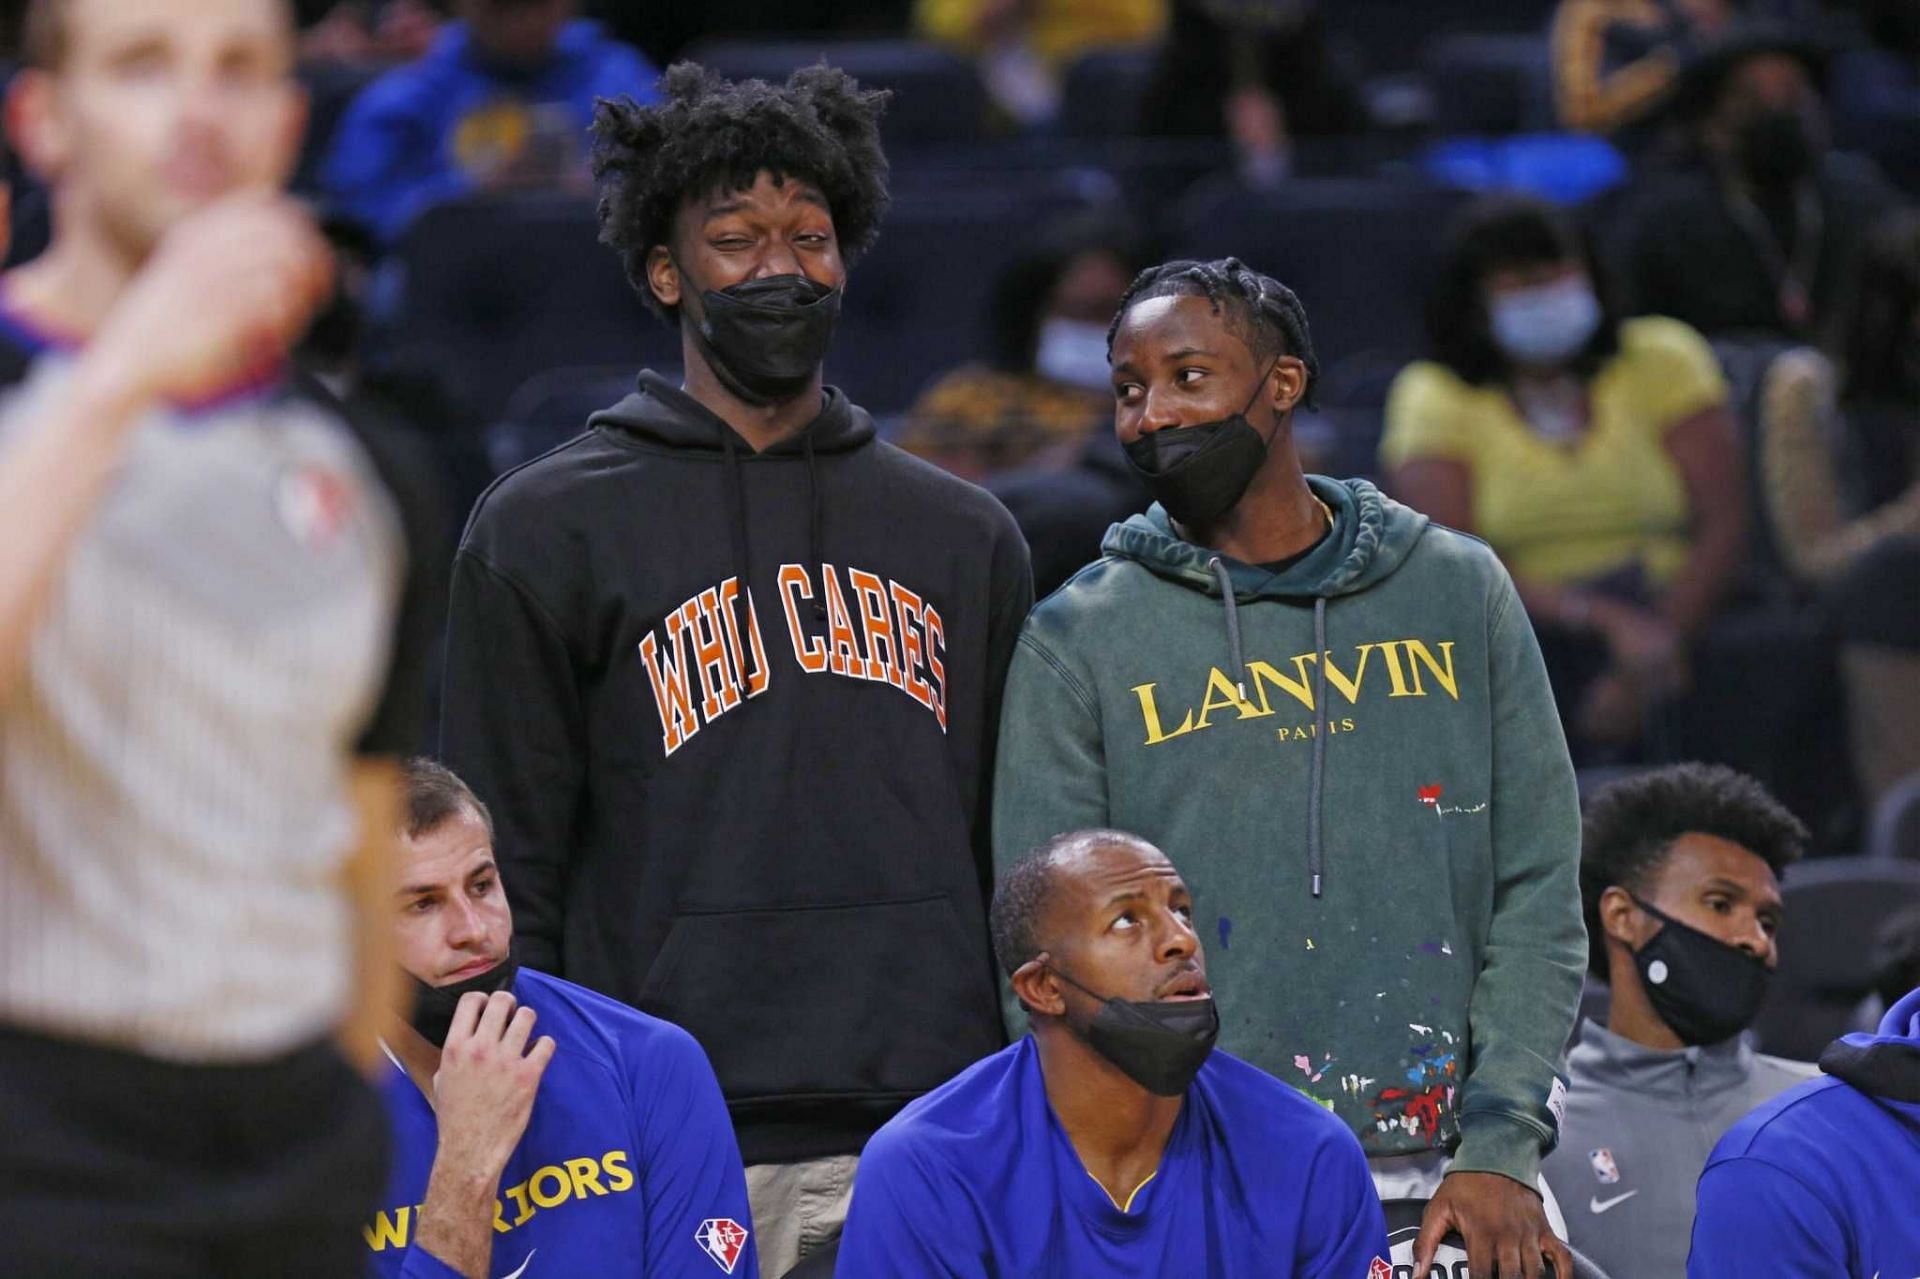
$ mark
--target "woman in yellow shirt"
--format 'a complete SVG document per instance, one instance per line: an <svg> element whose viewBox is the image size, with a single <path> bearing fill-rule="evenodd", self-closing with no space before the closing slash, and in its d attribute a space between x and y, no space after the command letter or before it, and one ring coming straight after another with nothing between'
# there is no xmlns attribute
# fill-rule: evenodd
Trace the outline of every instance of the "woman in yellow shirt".
<svg viewBox="0 0 1920 1279"><path fill-rule="evenodd" d="M1389 393L1382 457L1391 490L1440 522L1485 537L1508 566L1540 634L1564 714L1578 739L1621 746L1639 737L1649 705L1685 687L1687 645L1708 620L1742 560L1746 523L1745 486L1725 382L1712 351L1696 331L1658 316L1621 320L1609 313L1591 254L1579 230L1555 207L1525 197L1496 197L1470 206L1454 229L1427 315L1434 357L1403 369Z"/></svg>

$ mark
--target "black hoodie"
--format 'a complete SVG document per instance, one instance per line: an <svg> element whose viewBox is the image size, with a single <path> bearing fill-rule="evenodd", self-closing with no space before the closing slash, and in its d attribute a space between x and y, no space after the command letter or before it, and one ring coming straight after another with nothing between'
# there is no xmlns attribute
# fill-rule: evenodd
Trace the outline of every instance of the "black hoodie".
<svg viewBox="0 0 1920 1279"><path fill-rule="evenodd" d="M638 393L591 417L585 434L499 479L477 503L455 565L443 717L444 757L493 809L497 850L523 960L684 1026L703 1044L721 1082L749 1165L853 1152L893 1111L1003 1043L983 906L990 871L986 815L1002 680L1031 595L1027 549L1010 515L988 494L876 440L869 416L829 388L821 414L799 435L758 454L718 417L657 375L642 374Z"/></svg>

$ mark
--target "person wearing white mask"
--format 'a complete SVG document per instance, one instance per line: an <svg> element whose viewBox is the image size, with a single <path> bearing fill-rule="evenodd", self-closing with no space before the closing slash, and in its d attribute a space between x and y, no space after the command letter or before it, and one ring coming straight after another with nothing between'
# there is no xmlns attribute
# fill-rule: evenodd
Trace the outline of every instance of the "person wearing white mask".
<svg viewBox="0 0 1920 1279"><path fill-rule="evenodd" d="M1649 709L1686 690L1688 647L1714 615L1742 560L1746 533L1746 496L1725 379L1710 347L1696 331L1670 318L1617 318L1584 237L1557 208L1532 198L1505 196L1475 202L1453 227L1427 311L1432 356L1401 371L1389 395L1381 457L1393 493L1435 520L1485 538L1506 562L1538 631L1578 761L1633 747L1642 739Z"/></svg>
<svg viewBox="0 0 1920 1279"><path fill-rule="evenodd" d="M1145 260L1131 227L1099 213L1072 215L1041 229L1031 246L1012 260L996 277L988 316L992 347L987 359L962 365L935 378L909 411L897 444L966 478L977 480L1030 463L1069 463L1088 438L1105 427L1112 409L1106 326L1134 274Z"/></svg>

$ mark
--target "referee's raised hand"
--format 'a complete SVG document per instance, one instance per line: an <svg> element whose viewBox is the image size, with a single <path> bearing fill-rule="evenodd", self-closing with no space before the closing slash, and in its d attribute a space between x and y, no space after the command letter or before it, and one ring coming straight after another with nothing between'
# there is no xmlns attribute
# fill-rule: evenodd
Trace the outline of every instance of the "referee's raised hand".
<svg viewBox="0 0 1920 1279"><path fill-rule="evenodd" d="M168 232L102 326L90 357L100 360L134 399L190 400L276 363L299 337L332 288L332 255L326 242L301 204L279 193L241 192L223 198L186 217Z"/></svg>

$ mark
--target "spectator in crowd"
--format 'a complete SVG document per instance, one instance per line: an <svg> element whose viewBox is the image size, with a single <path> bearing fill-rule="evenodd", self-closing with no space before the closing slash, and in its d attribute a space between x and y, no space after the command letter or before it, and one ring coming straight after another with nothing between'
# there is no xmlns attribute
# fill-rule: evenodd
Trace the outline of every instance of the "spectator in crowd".
<svg viewBox="0 0 1920 1279"><path fill-rule="evenodd" d="M586 134L597 99L613 95L653 101L656 72L636 50L608 38L596 23L575 17L579 0L455 0L459 19L442 29L423 59L383 75L353 102L335 134L323 175L326 194L337 210L374 229L389 244L426 208L474 191L586 185Z"/></svg>
<svg viewBox="0 0 1920 1279"><path fill-rule="evenodd" d="M1920 1272L1920 1216L1913 1211L1914 1186L1920 1185L1920 989L1915 989L1891 1008L1875 1035L1851 1033L1829 1045L1818 1062L1825 1076L1788 1090L1748 1115L1722 1138L1700 1179L1688 1279L1740 1279L1761 1273L1772 1279L1865 1279Z"/></svg>
<svg viewBox="0 0 1920 1279"><path fill-rule="evenodd" d="M1030 461L1051 450L1055 465L1102 428L1111 400L1105 344L1106 325L1130 281L1144 263L1144 254L1134 230L1104 214L1077 214L1043 227L1033 246L1010 263L995 282L991 304L993 351L989 362L969 364L939 376L910 409L898 440L900 446L965 478L979 480Z"/></svg>
<svg viewBox="0 0 1920 1279"><path fill-rule="evenodd" d="M1360 1135L1383 1199L1428 1197L1419 1274L1449 1227L1463 1231L1469 1251L1534 1276L1544 1254L1570 1272L1537 1188L1540 1153L1554 1141L1563 1048L1571 1031L1584 961L1578 890L1578 814L1573 775L1537 646L1506 572L1482 543L1438 526L1363 482L1304 476L1290 434L1297 407L1311 399L1318 366L1303 307L1287 288L1229 259L1155 266L1134 282L1111 330L1117 434L1158 503L1107 534L1103 557L1033 610L1009 671L994 811L996 856L1006 864L1059 830L1114 826L1183 849L1204 911L1198 931L1219 941L1210 976L1223 1002L1221 1045L1319 1099Z"/></svg>
<svg viewBox="0 0 1920 1279"><path fill-rule="evenodd" d="M377 1194L385 1143L377 1100L365 1082L378 1061L377 1033L401 995L387 926L400 758L418 748L424 652L438 612L415 563L410 501L382 451L309 380L284 376L287 351L328 291L330 255L309 219L278 191L293 164L302 123L290 12L280 0L35 0L7 116L21 154L55 193L52 246L0 283L0 512L0 1083L0 1231L16 1272L67 1276L348 1275L362 1263L358 1230Z"/></svg>
<svg viewBox="0 0 1920 1279"><path fill-rule="evenodd" d="M1776 29L1757 28L1730 35L1687 71L1675 108L1689 128L1694 150L1691 160L1672 171L1655 172L1629 202L1621 232L1628 299L1633 313L1670 316L1715 337L1737 333L1802 338L1814 334L1834 315L1866 229L1894 201L1891 190L1870 162L1831 151L1821 89L1822 62L1807 44Z"/></svg>
<svg viewBox="0 0 1920 1279"><path fill-rule="evenodd" d="M705 1278L714 1268L750 1276L756 1267L740 1159L719 1087L703 1053L687 1032L576 985L520 965L511 948L513 918L494 854L490 814L468 787L444 766L418 758L409 763L398 893L390 908L398 958L415 988L411 1014L390 1019L383 1036L392 1063L383 1085L396 1156L385 1195L366 1232L373 1274L401 1279L478 1279L525 1270L528 1258L554 1274Z"/></svg>
<svg viewBox="0 0 1920 1279"><path fill-rule="evenodd" d="M1668 103L1681 73L1743 20L1768 19L1791 21L1805 16L1802 0L1692 0L1560 0L1554 12L1551 35L1555 98L1562 123L1570 129L1611 134L1631 133L1652 125Z"/></svg>
<svg viewBox="0 0 1920 1279"><path fill-rule="evenodd" d="M1058 836L1008 867L994 893L992 923L996 953L1031 1021L1031 1033L911 1105L876 1134L863 1160L836 1273L843 1279L911 1275L979 1279L1000 1275L1203 1274L1213 1279L1281 1275L1310 1279L1352 1279L1385 1273L1385 1225L1360 1146L1341 1121L1274 1077L1212 1047L1219 1027L1189 892L1173 865L1147 841L1116 831L1090 830Z"/></svg>
<svg viewBox="0 0 1920 1279"><path fill-rule="evenodd" d="M1585 815L1581 877L1593 975L1612 990L1607 1025L1586 1022L1568 1060L1570 1087L1558 1145L1542 1169L1567 1215L1571 1243L1612 1275L1671 1276L1684 1272L1698 1176L1720 1135L1755 1106L1815 1074L1813 1066L1755 1054L1741 1035L1757 1014L1779 955L1775 940L1783 907L1777 878L1803 851L1807 831L1757 781L1721 766L1681 764L1616 783L1593 796Z"/></svg>
<svg viewBox="0 0 1920 1279"><path fill-rule="evenodd" d="M1173 0L1171 25L1144 96L1139 131L1150 137L1222 138L1232 141L1241 177L1261 185L1281 181L1292 171L1293 139L1362 132L1369 122L1356 74L1329 51L1320 0Z"/></svg>
<svg viewBox="0 0 1920 1279"><path fill-rule="evenodd" d="M1840 326L1836 354L1839 369L1813 349L1790 350L1767 369L1761 399L1759 451L1771 533L1793 575L1827 595L1839 635L1855 767L1871 802L1920 767L1920 213L1895 213L1870 236Z"/></svg>
<svg viewBox="0 0 1920 1279"><path fill-rule="evenodd" d="M362 63L410 62L426 54L445 21L444 5L433 0L323 0L298 6L303 11L299 51L303 61Z"/></svg>
<svg viewBox="0 0 1920 1279"><path fill-rule="evenodd" d="M1046 125L1057 115L1061 103L1062 71L1080 54L1102 46L1141 43L1157 38L1166 26L1168 0L914 0L914 27L920 35L977 57L982 81L992 104L1014 124L1026 128Z"/></svg>
<svg viewBox="0 0 1920 1279"><path fill-rule="evenodd" d="M1708 345L1683 323L1661 318L1618 319L1584 238L1565 215L1539 200L1496 196L1466 209L1452 231L1427 311L1433 358L1405 368L1390 390L1381 455L1393 492L1444 525L1486 538L1508 568L1541 638L1560 707L1581 752L1639 742L1650 706L1685 687L1688 645L1703 629L1739 568L1745 544L1745 484L1724 379Z"/></svg>
<svg viewBox="0 0 1920 1279"><path fill-rule="evenodd" d="M1869 42L1861 46L1847 49L1836 55L1831 80L1832 112L1836 141L1840 146L1870 154L1909 197L1920 198L1920 7L1911 0L1868 0L1864 7Z"/></svg>
<svg viewBox="0 0 1920 1279"><path fill-rule="evenodd" d="M685 385L643 372L637 393L592 418L586 434L503 478L478 504L455 566L443 727L447 756L492 808L524 960L688 1028L707 1051L726 1094L746 1164L763 1275L776 1276L838 1235L859 1148L901 1106L1002 1045L985 925L988 795L1003 674L1030 598L1026 549L1010 516L981 491L876 440L871 418L821 377L849 267L873 242L889 198L877 124L885 97L824 66L798 70L785 85L731 84L686 63L668 72L664 104L603 103L597 124L603 234L645 300L681 331Z"/></svg>

